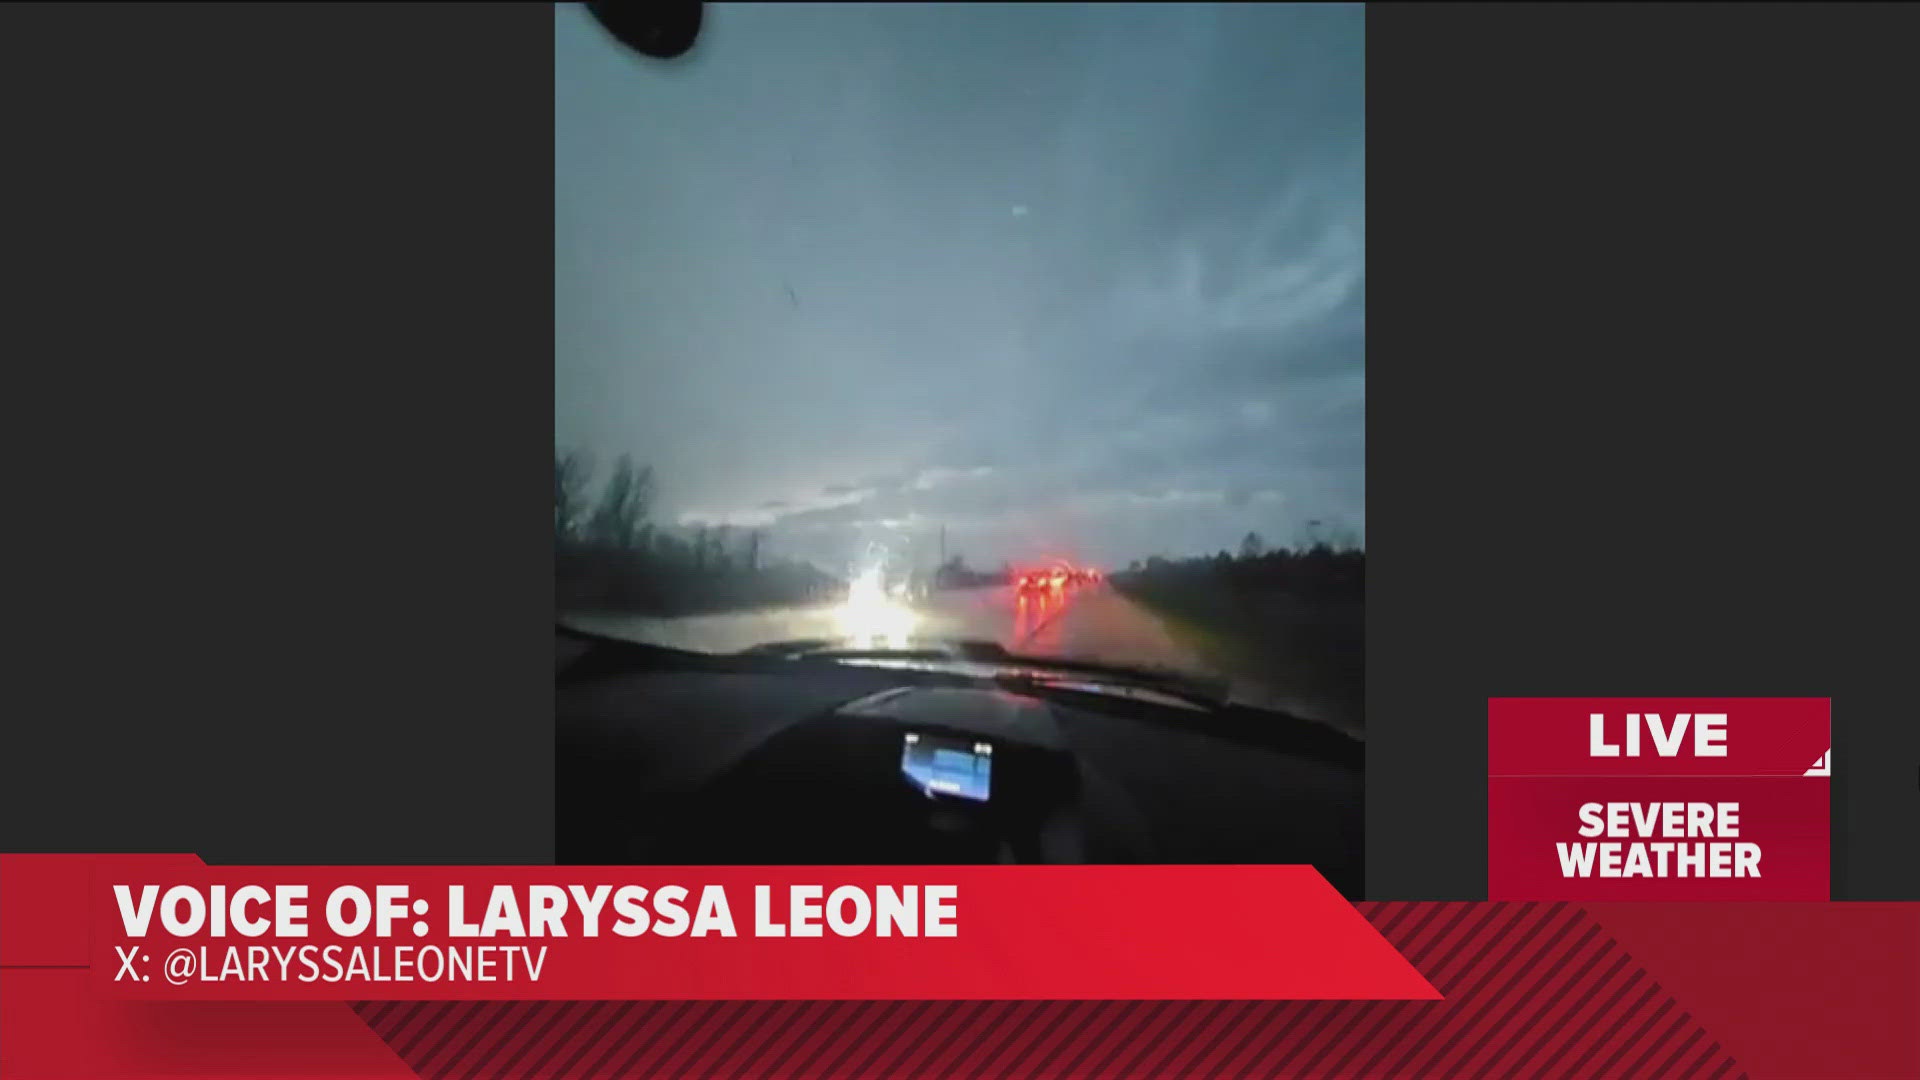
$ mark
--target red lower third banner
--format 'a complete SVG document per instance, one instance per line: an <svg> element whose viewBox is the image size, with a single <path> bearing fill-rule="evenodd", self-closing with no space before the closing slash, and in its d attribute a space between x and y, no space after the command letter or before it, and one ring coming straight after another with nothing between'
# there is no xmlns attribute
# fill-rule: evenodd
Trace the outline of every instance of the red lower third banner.
<svg viewBox="0 0 1920 1080"><path fill-rule="evenodd" d="M984 869L210 868L180 857L0 856L0 1077L628 1077L1428 1077L1911 1078L1920 1076L1920 905L1807 903L1380 902L1349 905L1285 867ZM204 925L175 945L165 924L213 923L217 887L229 944L332 945L532 946L544 987L516 982L465 995L425 981L337 984L317 992L346 1000L284 1001L274 955L231 982ZM628 938L610 929L624 915L608 893L597 938L572 933L583 912L557 914L566 937L533 937L530 926L557 913L537 899L534 885L638 884L651 890L677 883L690 892L680 905L641 900L649 929ZM835 889L899 887L953 886L919 907L913 937L905 937L907 903L888 901L889 938L854 933L860 903L844 892L836 915L825 913ZM700 887L725 888L736 936L697 936ZM754 937L754 886L790 890L765 913L786 935ZM306 904L264 902L246 886L305 885ZM174 948L193 948L193 972L214 968L221 981L195 987L198 975L162 963ZM480 938L437 936L457 923L475 925ZM328 938L329 906L350 933ZM463 889L458 921L445 889ZM1345 962L1373 974L1327 971ZM726 952L710 962L701 942Z"/></svg>
<svg viewBox="0 0 1920 1080"><path fill-rule="evenodd" d="M91 913L86 958L99 994L156 1000L351 1000L377 996L518 999L1068 999L1426 999L1437 992L1311 867L1298 866L375 868L207 867L190 858L102 861L93 866L83 905Z"/></svg>

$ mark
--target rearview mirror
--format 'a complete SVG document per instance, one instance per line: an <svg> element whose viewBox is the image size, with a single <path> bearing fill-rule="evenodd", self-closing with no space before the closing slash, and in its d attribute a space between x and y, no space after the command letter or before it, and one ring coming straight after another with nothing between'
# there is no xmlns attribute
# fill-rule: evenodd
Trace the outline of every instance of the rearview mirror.
<svg viewBox="0 0 1920 1080"><path fill-rule="evenodd" d="M701 29L703 4L697 3L674 3L610 2L595 0L585 5L594 18L618 41L641 54L658 59L675 59L690 50Z"/></svg>

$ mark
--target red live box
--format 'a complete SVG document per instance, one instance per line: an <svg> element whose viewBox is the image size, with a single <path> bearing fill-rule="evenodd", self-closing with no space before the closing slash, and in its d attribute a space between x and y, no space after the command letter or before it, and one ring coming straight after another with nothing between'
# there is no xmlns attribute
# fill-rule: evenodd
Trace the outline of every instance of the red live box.
<svg viewBox="0 0 1920 1080"><path fill-rule="evenodd" d="M1497 900L1828 900L1830 889L1830 702L1824 698L1505 698L1489 700L1489 898Z"/></svg>
<svg viewBox="0 0 1920 1080"><path fill-rule="evenodd" d="M1817 768L1824 771L1831 744L1830 700L1821 698L1489 698L1489 776L1803 776ZM1701 756L1694 753L1702 716L1724 717L1723 755ZM1592 746L1593 715L1599 715L1608 744L1621 751L1615 756L1594 756ZM1638 717L1638 755L1627 755L1628 716ZM1662 738L1674 740L1674 755L1663 755L1658 744Z"/></svg>

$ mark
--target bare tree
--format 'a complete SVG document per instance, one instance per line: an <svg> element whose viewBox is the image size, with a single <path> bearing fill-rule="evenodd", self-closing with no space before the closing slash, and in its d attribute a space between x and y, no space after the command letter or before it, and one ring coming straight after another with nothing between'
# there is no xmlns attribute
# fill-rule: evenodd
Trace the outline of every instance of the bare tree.
<svg viewBox="0 0 1920 1080"><path fill-rule="evenodd" d="M652 548L660 562L670 567L679 568L685 566L689 560L688 546L685 540L663 530L656 535Z"/></svg>
<svg viewBox="0 0 1920 1080"><path fill-rule="evenodd" d="M595 542L606 547L623 550L632 549L638 540L640 529L646 519L653 492L653 477L651 467L635 468L629 455L622 454L588 523L588 533Z"/></svg>
<svg viewBox="0 0 1920 1080"><path fill-rule="evenodd" d="M555 537L562 542L577 539L587 508L587 490L593 469L590 460L578 451L561 451L556 447L555 457L554 488Z"/></svg>
<svg viewBox="0 0 1920 1080"><path fill-rule="evenodd" d="M1240 558L1247 560L1259 559L1265 552L1264 542L1257 532L1250 531L1243 539L1240 548Z"/></svg>

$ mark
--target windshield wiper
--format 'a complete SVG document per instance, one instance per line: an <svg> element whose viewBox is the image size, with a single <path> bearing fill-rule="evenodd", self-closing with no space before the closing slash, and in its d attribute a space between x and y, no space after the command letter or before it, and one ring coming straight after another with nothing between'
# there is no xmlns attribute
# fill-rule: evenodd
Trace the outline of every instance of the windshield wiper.
<svg viewBox="0 0 1920 1080"><path fill-rule="evenodd" d="M792 641L767 643L743 650L742 655L771 655L794 659L853 660L897 659L902 660L958 660L989 663L1014 662L1029 659L1017 656L993 641L981 639L934 639L912 640L906 646L868 647L849 644L845 639L803 639Z"/></svg>
<svg viewBox="0 0 1920 1080"><path fill-rule="evenodd" d="M769 643L745 651L749 654L834 662L967 663L985 665L997 669L991 673L995 680L1018 687L1061 690L1075 689L1063 676L1081 676L1101 689L1126 688L1152 692L1208 708L1217 708L1228 703L1226 683L1162 669L1148 669L1092 660L1015 653L996 642L984 639L945 639L896 648L845 648L844 643L818 640Z"/></svg>
<svg viewBox="0 0 1920 1080"><path fill-rule="evenodd" d="M1170 679L1113 678L1107 677L1094 678L1074 673L1053 673L1043 669L1024 668L995 675L995 682L1009 689L1030 694L1060 693L1092 695L1100 697L1121 697L1179 706L1211 712L1227 706L1227 695L1222 692L1212 692L1197 685Z"/></svg>

